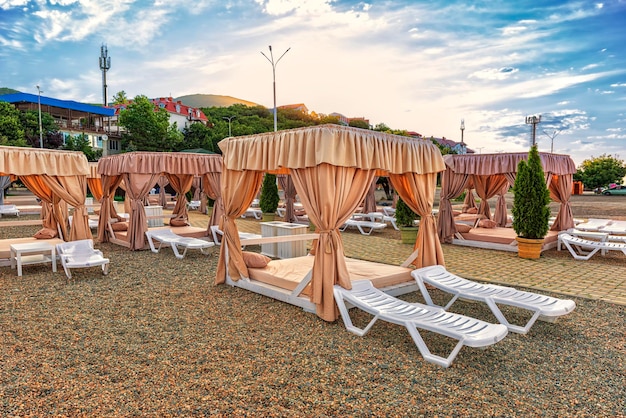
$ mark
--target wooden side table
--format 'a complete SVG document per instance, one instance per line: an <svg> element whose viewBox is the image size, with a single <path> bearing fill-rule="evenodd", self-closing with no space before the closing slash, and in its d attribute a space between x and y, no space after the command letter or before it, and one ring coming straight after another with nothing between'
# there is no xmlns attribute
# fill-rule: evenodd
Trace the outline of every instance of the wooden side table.
<svg viewBox="0 0 626 418"><path fill-rule="evenodd" d="M26 243L18 244L14 244L10 246L11 260L11 267L13 270L17 265L17 275L22 277L22 269L23 265L47 263L51 263L53 272L57 272L55 246L49 243L43 241L41 242Z"/></svg>

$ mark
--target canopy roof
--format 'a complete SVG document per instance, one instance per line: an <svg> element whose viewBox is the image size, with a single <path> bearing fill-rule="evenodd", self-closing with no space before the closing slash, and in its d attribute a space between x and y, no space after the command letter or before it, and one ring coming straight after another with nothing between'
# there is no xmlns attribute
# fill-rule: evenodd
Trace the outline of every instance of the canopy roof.
<svg viewBox="0 0 626 418"><path fill-rule="evenodd" d="M302 128L244 136L226 138L218 143L223 153L225 166L230 170L244 170L267 171L282 169L310 168L325 163L336 166L351 167L380 170L380 176L390 173L399 174L410 172L422 174L439 172L445 169L439 150L431 141L400 136L374 131L329 124Z"/></svg>
<svg viewBox="0 0 626 418"><path fill-rule="evenodd" d="M31 175L65 176L88 175L90 171L85 154L79 151L67 151L33 148L20 147L0 146L0 175L8 175L12 174L20 176Z"/></svg>
<svg viewBox="0 0 626 418"><path fill-rule="evenodd" d="M118 154L101 158L98 165L98 173L101 175L107 175L112 176L124 173L143 174L152 174L167 173L175 175L187 174L190 175L201 175L205 173L213 173L222 171L222 156L218 154L176 153L152 152L130 152L128 153Z"/></svg>
<svg viewBox="0 0 626 418"><path fill-rule="evenodd" d="M93 114L111 117L115 115L115 109L96 105L92 105L73 101L56 99L49 97L26 93L14 93L12 94L0 95L0 101L3 101L14 104L25 103L41 104L43 106L49 106L58 109L67 109L78 112L74 116Z"/></svg>
<svg viewBox="0 0 626 418"><path fill-rule="evenodd" d="M519 161L528 159L528 152L520 153L492 154L466 154L462 155L450 154L443 156L446 166L452 169L453 172L458 173L477 175L488 175L517 172L517 168ZM557 154L545 153L539 153L544 172L559 175L563 175L576 173L576 168L574 163L570 156Z"/></svg>

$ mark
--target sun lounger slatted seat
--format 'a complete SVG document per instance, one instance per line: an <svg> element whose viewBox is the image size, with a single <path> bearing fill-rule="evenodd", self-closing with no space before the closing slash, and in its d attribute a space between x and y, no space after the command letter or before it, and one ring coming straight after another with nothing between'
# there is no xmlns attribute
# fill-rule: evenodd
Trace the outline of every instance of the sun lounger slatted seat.
<svg viewBox="0 0 626 418"><path fill-rule="evenodd" d="M561 249L561 244L565 246L571 254L576 260L588 260L599 251L605 253L608 251L622 251L626 256L626 242L595 241L573 236L567 233L562 233L558 235L559 243L558 249Z"/></svg>
<svg viewBox="0 0 626 418"><path fill-rule="evenodd" d="M385 229L387 225L385 223L366 221L362 220L349 219L345 223L340 229L340 231L345 231L349 227L356 227L362 235L369 235L375 230Z"/></svg>
<svg viewBox="0 0 626 418"><path fill-rule="evenodd" d="M425 285L429 285L454 295L444 308L446 310L459 298L478 301L486 303L500 323L506 326L510 331L523 334L528 332L537 319L550 321L559 316L565 315L575 309L574 301L561 299L492 284L484 284L468 280L450 273L442 266L432 266L414 270L411 274L415 279L426 302L430 306L437 306L432 300ZM513 306L531 311L533 315L523 327L509 323L497 304Z"/></svg>
<svg viewBox="0 0 626 418"><path fill-rule="evenodd" d="M108 274L109 259L104 257L102 251L94 249L93 244L93 240L89 239L58 243L56 247L57 254L60 259L67 277L71 280L71 269L76 268L86 268L100 266L104 275Z"/></svg>
<svg viewBox="0 0 626 418"><path fill-rule="evenodd" d="M154 253L158 253L163 246L167 246L171 247L177 259L183 259L188 249L200 249L203 254L208 254L207 250L215 245L213 242L197 238L180 236L167 229L154 229L145 232L151 251ZM181 255L178 248L180 245L184 249ZM159 242L158 247L155 247L155 240Z"/></svg>
<svg viewBox="0 0 626 418"><path fill-rule="evenodd" d="M347 290L335 284L334 291L334 296L347 330L361 337L367 333L378 319L406 327L418 349L426 361L445 367L449 367L463 346L478 347L486 347L496 343L504 338L507 334L507 329L504 325L492 324L466 316L447 312L441 308L409 303L389 295L373 287L372 283L367 280L352 282L352 290ZM440 334L459 341L448 357L444 357L431 353L420 333L420 329ZM358 328L352 323L346 302L372 315L373 319L363 328Z"/></svg>

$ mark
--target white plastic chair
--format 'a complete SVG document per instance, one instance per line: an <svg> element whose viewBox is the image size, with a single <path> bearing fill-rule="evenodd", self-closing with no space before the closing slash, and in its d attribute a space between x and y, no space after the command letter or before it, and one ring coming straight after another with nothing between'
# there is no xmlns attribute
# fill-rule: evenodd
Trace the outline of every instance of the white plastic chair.
<svg viewBox="0 0 626 418"><path fill-rule="evenodd" d="M86 268L100 266L104 275L108 274L109 259L104 257L102 251L93 248L93 240L89 239L86 239L56 244L56 251L64 269L66 276L71 280L71 269L76 268Z"/></svg>
<svg viewBox="0 0 626 418"><path fill-rule="evenodd" d="M206 250L207 250L215 245L213 242L197 238L190 237L186 237L176 234L169 229L158 229L154 230L149 230L145 232L150 248L153 253L158 253L162 247L171 247L177 259L183 259L188 249L200 249L203 254L209 254ZM182 247L184 249L181 255L178 246ZM155 245L155 240L159 242L158 248Z"/></svg>

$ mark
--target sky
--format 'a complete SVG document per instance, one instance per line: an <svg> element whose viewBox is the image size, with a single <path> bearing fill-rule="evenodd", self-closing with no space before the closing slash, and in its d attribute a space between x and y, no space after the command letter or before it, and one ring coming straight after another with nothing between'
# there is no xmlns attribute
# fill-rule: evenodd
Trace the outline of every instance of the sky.
<svg viewBox="0 0 626 418"><path fill-rule="evenodd" d="M341 0L0 0L0 86L35 94L39 84L43 96L89 103L103 103L102 74L98 64L102 45L106 45L112 63L107 73L108 100L122 90L130 99L140 94L151 98L195 94L228 95L273 108L273 69L275 73L277 105L304 103L310 111L325 114L337 112L349 117L365 117L373 126L382 123L392 128L460 141L462 119L464 142L477 153L524 152L530 147L532 126L525 123L528 116L542 116L535 130L538 150L570 155L578 167L584 160L606 155L626 160L626 0L588 1L557 1L497 0L479 1L403 0L363 1ZM272 45L274 65L265 57Z"/></svg>

